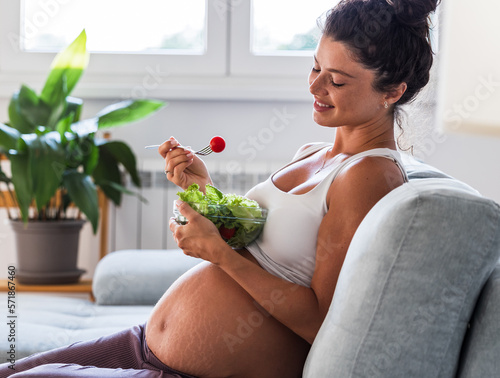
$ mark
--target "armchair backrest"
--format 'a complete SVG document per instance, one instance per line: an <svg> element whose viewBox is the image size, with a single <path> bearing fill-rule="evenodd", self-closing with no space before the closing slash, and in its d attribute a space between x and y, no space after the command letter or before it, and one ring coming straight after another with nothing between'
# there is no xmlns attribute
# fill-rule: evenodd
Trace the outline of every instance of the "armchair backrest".
<svg viewBox="0 0 500 378"><path fill-rule="evenodd" d="M500 263L498 264L483 288L479 299L474 310L462 349L457 378L492 377L498 376L500 369Z"/></svg>
<svg viewBox="0 0 500 378"><path fill-rule="evenodd" d="M359 227L352 241L340 275L330 310L314 342L304 370L304 377L454 377L458 369L462 343L479 294L491 274L500 255L500 207L494 202L479 195L475 190L435 169L411 159L407 167L410 181L387 195L370 211Z"/></svg>

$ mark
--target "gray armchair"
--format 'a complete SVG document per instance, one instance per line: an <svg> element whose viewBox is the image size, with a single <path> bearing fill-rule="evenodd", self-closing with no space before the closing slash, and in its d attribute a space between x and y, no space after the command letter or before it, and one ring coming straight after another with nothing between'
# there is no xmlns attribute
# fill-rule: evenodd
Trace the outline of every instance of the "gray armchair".
<svg viewBox="0 0 500 378"><path fill-rule="evenodd" d="M473 189L433 168L406 157L405 165L411 181L388 194L368 214L355 234L343 266L330 310L313 345L304 369L304 377L487 377L497 376L499 371L500 339L500 268L497 264L500 254L500 210L497 204L481 196ZM17 358L39 351L113 332L145 321L153 305L173 281L185 271L199 262L176 251L141 251L130 250L111 253L99 262L94 279L95 303L81 299L42 296L18 295L19 312ZM0 342L0 352L5 356L10 349L4 337Z"/></svg>

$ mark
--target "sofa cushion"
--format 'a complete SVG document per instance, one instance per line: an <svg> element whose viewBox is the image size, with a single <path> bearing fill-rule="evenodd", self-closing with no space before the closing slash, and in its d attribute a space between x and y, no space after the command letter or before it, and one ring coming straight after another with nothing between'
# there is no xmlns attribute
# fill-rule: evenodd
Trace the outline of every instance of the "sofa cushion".
<svg viewBox="0 0 500 378"><path fill-rule="evenodd" d="M448 178L431 178L423 180L412 180L393 191L376 204L361 223L350 245L338 282L330 310L313 344L304 369L304 377L454 377L461 346L468 322L480 291L493 269L500 253L500 207L492 201L479 196L467 186Z"/></svg>
<svg viewBox="0 0 500 378"><path fill-rule="evenodd" d="M154 305L168 288L178 277L202 260L184 255L180 249L173 250L124 250L111 253L101 259L95 271L93 281L93 293L97 304L102 305Z"/></svg>
<svg viewBox="0 0 500 378"><path fill-rule="evenodd" d="M401 159L408 176L409 180L419 179L436 178L453 178L440 170L430 165L425 163L411 155L407 153L401 153Z"/></svg>
<svg viewBox="0 0 500 378"><path fill-rule="evenodd" d="M10 344L14 345L15 355L17 359L39 352L48 350L70 344L77 341L89 340L113 333L135 325L146 323L153 306L98 306L87 299L23 293L16 293L16 304L17 312L15 342L9 342L7 337L0 338L0 354L4 357L9 355ZM9 335L7 322L2 322L2 335ZM3 308L7 308L7 296L2 294L0 302Z"/></svg>
<svg viewBox="0 0 500 378"><path fill-rule="evenodd" d="M489 377L499 376L500 368L500 361L499 357L500 345L500 263L491 275L483 289L479 300L476 306L466 338L462 350L460 371L456 377L460 378Z"/></svg>
<svg viewBox="0 0 500 378"><path fill-rule="evenodd" d="M17 359L39 352L66 345L78 341L89 340L113 333L138 324L145 323L151 313L152 307L174 280L191 267L197 264L199 260L186 256L179 250L127 250L110 253L99 262L94 276L93 289L97 304L86 299L65 297L44 294L38 295L17 292L16 299L19 316L17 320L15 351ZM10 344L7 337L0 339L0 355L7 356L10 349ZM0 331L4 330L3 334L7 335L9 331L6 321ZM2 296L0 306L4 300L3 308L7 308L7 296ZM107 306L111 304L118 306Z"/></svg>

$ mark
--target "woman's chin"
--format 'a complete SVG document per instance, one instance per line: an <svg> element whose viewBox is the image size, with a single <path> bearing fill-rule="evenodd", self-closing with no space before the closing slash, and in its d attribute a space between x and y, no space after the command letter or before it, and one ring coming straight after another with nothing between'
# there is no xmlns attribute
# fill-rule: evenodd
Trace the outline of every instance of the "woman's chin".
<svg viewBox="0 0 500 378"><path fill-rule="evenodd" d="M313 118L316 124L323 127L331 128L335 128L339 127L339 125L335 123L331 122L327 122L327 121L320 119L318 119L315 117Z"/></svg>

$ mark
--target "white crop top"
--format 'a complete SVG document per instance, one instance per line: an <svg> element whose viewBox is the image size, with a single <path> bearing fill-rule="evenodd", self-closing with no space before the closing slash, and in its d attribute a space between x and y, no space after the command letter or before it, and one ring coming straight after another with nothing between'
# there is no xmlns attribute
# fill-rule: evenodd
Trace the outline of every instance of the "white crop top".
<svg viewBox="0 0 500 378"><path fill-rule="evenodd" d="M272 180L275 172L265 181L252 188L246 196L258 202L262 208L268 208L268 217L262 233L257 240L247 246L247 250L251 253L265 270L279 277L304 286L310 286L315 266L316 245L318 231L323 218L327 212L326 196L332 182L342 169L354 161L366 156L379 156L392 159L398 166L407 182L407 176L398 152L387 148L380 148L370 150L351 156L332 171L313 189L303 194L292 194L282 191L275 186ZM325 143L318 143L307 148L295 157L286 167L312 154L332 145Z"/></svg>

